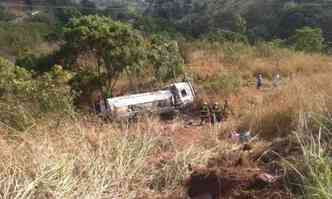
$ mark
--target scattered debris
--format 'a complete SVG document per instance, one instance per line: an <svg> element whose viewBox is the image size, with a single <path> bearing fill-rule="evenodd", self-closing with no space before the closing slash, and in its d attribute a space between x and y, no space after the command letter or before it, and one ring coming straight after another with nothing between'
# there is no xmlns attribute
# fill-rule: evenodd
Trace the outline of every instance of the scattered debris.
<svg viewBox="0 0 332 199"><path fill-rule="evenodd" d="M238 143L236 142L240 142L240 135L237 131L233 130L230 134L230 138L232 141Z"/></svg>
<svg viewBox="0 0 332 199"><path fill-rule="evenodd" d="M275 176L273 176L267 173L262 173L256 176L256 180L257 180L264 183L270 184L276 182L277 179L279 179Z"/></svg>
<svg viewBox="0 0 332 199"><path fill-rule="evenodd" d="M240 132L240 137L239 135L240 141L241 143L248 142L250 141L251 137L251 132L249 131L245 131L247 132Z"/></svg>

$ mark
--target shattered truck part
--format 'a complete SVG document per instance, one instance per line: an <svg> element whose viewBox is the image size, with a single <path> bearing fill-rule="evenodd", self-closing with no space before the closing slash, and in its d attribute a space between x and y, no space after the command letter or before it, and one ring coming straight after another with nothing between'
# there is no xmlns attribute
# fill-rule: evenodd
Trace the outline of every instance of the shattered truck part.
<svg viewBox="0 0 332 199"><path fill-rule="evenodd" d="M180 83L175 83L162 90L151 92L130 95L111 98L106 99L106 107L104 110L105 113L109 115L114 119L127 118L135 117L138 114L146 112L149 113L155 113L164 114L178 111L183 109L193 104L194 100L195 94L194 90L190 82L178 82Z"/></svg>

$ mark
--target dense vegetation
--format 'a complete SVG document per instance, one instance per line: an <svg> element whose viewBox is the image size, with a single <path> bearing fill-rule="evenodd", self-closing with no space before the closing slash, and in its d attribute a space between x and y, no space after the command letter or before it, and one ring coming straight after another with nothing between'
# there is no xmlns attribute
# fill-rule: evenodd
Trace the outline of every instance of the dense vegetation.
<svg viewBox="0 0 332 199"><path fill-rule="evenodd" d="M75 3L65 0L49 0L41 8L29 1L25 8L6 9L4 3L0 10L0 126L1 158L11 163L0 165L0 195L4 198L75 198L79 197L106 198L112 197L127 198L184 198L183 183L190 172L186 166L201 164L219 168L229 167L232 158L249 159L253 165L273 173L281 178L282 188L249 188L245 194L257 194L270 191L282 197L286 192L295 197L325 199L332 198L331 138L332 86L331 75L332 59L328 56L332 34L332 1L327 0L305 1L269 0L229 0L211 1L187 0L111 1L107 3L85 0ZM228 98L235 113L222 127L188 127L192 132L186 137L185 119L179 118L170 126L154 118L145 118L130 127L116 123L107 124L92 116L84 108L90 108L98 94L107 97L159 87L182 78L191 78L199 93L196 106L202 101L222 101ZM235 129L252 131L257 138L251 143L254 149L263 149L259 152L234 154L240 146L228 139L227 134ZM264 75L264 88L261 92L254 89L254 77L259 73ZM281 74L282 80L278 88L271 86L274 74ZM247 167L235 167L242 172ZM41 11L32 16L34 10ZM251 159L256 154L259 158ZM268 198L261 195L257 198Z"/></svg>

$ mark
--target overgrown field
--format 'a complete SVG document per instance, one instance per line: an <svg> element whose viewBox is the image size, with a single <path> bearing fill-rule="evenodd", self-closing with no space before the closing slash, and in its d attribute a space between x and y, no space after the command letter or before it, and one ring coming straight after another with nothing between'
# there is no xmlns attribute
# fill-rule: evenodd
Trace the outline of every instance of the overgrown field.
<svg viewBox="0 0 332 199"><path fill-rule="evenodd" d="M308 198L327 199L332 197L331 139L332 83L332 58L319 54L307 54L277 47L267 43L250 46L244 44L196 42L181 44L181 52L185 60L185 71L193 81L198 91L197 106L203 99L211 103L228 99L234 113L228 121L219 126L199 126L191 125L186 118L178 118L173 121L159 121L158 119L146 118L134 124L105 123L85 113L76 113L73 107L73 94L68 89L68 81L72 76L58 66L44 76L37 78L29 72L2 60L0 66L1 79L0 84L0 139L1 143L0 188L0 198L156 198L188 198L187 193L196 187L195 191L209 192L214 190L201 190L205 186L195 187L205 179L194 182L197 176L207 176L219 178L223 184L221 194L226 198ZM229 138L232 130L245 131L250 130L254 138L246 147L242 144ZM274 185L262 186L255 180L255 175L266 172L279 177ZM264 86L262 90L255 90L255 76L258 72L264 75ZM281 73L281 80L276 88L272 86L272 78L275 73ZM129 81L124 78L119 81L119 89L128 87ZM189 119L195 124L199 119L194 117ZM215 186L213 179L210 187Z"/></svg>

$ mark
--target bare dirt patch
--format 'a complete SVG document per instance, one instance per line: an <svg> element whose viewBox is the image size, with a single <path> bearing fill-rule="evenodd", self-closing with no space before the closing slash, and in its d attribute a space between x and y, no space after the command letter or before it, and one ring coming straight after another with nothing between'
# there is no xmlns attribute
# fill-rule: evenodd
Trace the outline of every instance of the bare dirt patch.
<svg viewBox="0 0 332 199"><path fill-rule="evenodd" d="M280 181L276 181L272 183L267 182L260 177L264 172L263 170L254 168L235 167L231 167L227 168L223 167L223 168L202 169L193 171L189 178L187 179L186 184L188 196L191 198L195 198L199 199L200 196L209 195L211 199L229 198L244 199L256 199L263 198L282 199L293 198L290 194L286 192L282 189L282 185Z"/></svg>

